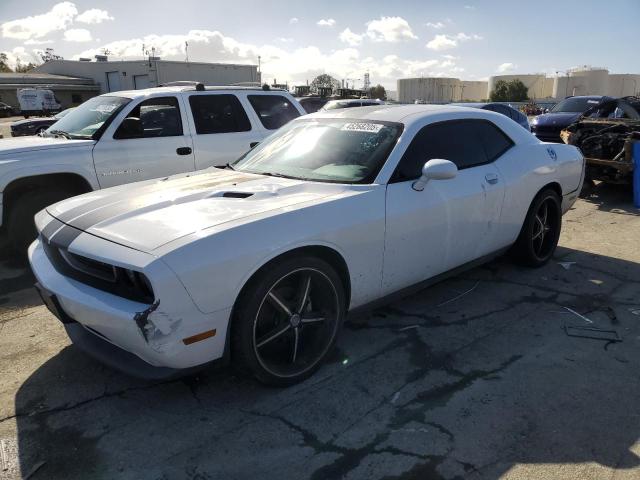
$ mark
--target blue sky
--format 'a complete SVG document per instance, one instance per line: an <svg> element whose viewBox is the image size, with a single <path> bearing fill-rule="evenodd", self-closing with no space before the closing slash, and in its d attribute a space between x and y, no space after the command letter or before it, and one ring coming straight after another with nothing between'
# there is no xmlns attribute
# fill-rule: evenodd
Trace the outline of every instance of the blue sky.
<svg viewBox="0 0 640 480"><path fill-rule="evenodd" d="M159 57L184 60L184 41L189 42L189 60L255 63L260 54L264 79L300 84L320 73L329 73L338 78L362 79L365 72L370 71L371 81L395 90L395 79L410 76L452 76L468 80L482 79L497 73L551 73L582 65L606 67L613 73L640 73L640 56L637 49L640 26L640 0L580 1L576 0L521 2L514 0L385 1L349 2L252 1L185 0L169 2L77 0L73 2L0 0L0 48L13 62L18 57L25 62L37 57L37 51L50 47L65 58L94 55L106 47L114 58L142 58L142 45L156 47Z"/></svg>

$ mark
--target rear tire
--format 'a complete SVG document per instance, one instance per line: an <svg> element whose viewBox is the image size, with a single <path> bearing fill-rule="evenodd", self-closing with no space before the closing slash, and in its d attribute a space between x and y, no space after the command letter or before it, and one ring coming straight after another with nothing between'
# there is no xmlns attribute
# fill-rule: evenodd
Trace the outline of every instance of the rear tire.
<svg viewBox="0 0 640 480"><path fill-rule="evenodd" d="M37 235L34 218L35 214L50 205L73 195L72 193L59 189L40 189L26 192L19 196L12 202L13 206L8 214L7 223L7 232L11 245L18 254L25 255L30 244L36 239Z"/></svg>
<svg viewBox="0 0 640 480"><path fill-rule="evenodd" d="M275 386L287 386L295 384L311 376L320 366L335 344L345 315L346 305L344 287L339 276L331 265L319 258L308 256L295 256L284 260L264 270L251 280L244 292L237 302L232 328L232 356L234 364L242 371L250 373L262 383Z"/></svg>
<svg viewBox="0 0 640 480"><path fill-rule="evenodd" d="M535 197L530 207L518 238L512 249L512 253L518 263L532 267L540 267L547 263L555 252L560 234L562 221L561 198L553 189L545 189Z"/></svg>

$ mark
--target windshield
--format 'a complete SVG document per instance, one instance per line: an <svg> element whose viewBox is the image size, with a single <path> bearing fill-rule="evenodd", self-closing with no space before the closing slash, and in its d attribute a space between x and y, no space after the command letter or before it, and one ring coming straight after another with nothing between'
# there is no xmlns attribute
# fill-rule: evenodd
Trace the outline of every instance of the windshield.
<svg viewBox="0 0 640 480"><path fill-rule="evenodd" d="M99 96L90 99L74 109L56 122L47 130L47 134L55 135L57 133L66 135L70 138L91 138L103 125L109 119L119 112L122 107L131 101L129 98L118 97L114 96Z"/></svg>
<svg viewBox="0 0 640 480"><path fill-rule="evenodd" d="M601 100L600 99L580 97L572 97L564 100L555 105L550 112L583 113L589 108L599 104Z"/></svg>
<svg viewBox="0 0 640 480"><path fill-rule="evenodd" d="M348 119L310 119L295 121L282 128L252 150L247 153L231 166L236 170L253 173L324 182L351 183L371 183L384 163L402 130L401 124L366 120Z"/></svg>

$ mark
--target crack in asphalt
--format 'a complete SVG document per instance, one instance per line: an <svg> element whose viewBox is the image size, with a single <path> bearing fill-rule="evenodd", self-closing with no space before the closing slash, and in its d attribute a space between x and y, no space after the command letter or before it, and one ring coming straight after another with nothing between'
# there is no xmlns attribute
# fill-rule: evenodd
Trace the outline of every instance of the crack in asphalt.
<svg viewBox="0 0 640 480"><path fill-rule="evenodd" d="M16 412L15 414L0 418L0 423L10 420L25 417L29 417L52 414L67 411L104 399L123 395L128 392L142 390L149 390L161 386L181 382L181 379L177 379L146 385L129 387L111 392L105 392L99 396L93 397L74 403L42 410L33 410L29 412Z"/></svg>

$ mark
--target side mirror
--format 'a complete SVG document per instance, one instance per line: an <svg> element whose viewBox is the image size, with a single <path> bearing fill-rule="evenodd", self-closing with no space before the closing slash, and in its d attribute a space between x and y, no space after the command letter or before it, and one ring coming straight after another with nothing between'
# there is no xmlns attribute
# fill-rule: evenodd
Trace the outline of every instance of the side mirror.
<svg viewBox="0 0 640 480"><path fill-rule="evenodd" d="M117 130L114 135L114 139L123 139L142 138L144 133L142 125L140 118L134 117L126 117L122 122Z"/></svg>
<svg viewBox="0 0 640 480"><path fill-rule="evenodd" d="M444 180L454 178L457 174L458 170L456 165L451 161L443 159L432 159L424 164L421 177L413 183L412 188L416 191L423 191L429 180Z"/></svg>

